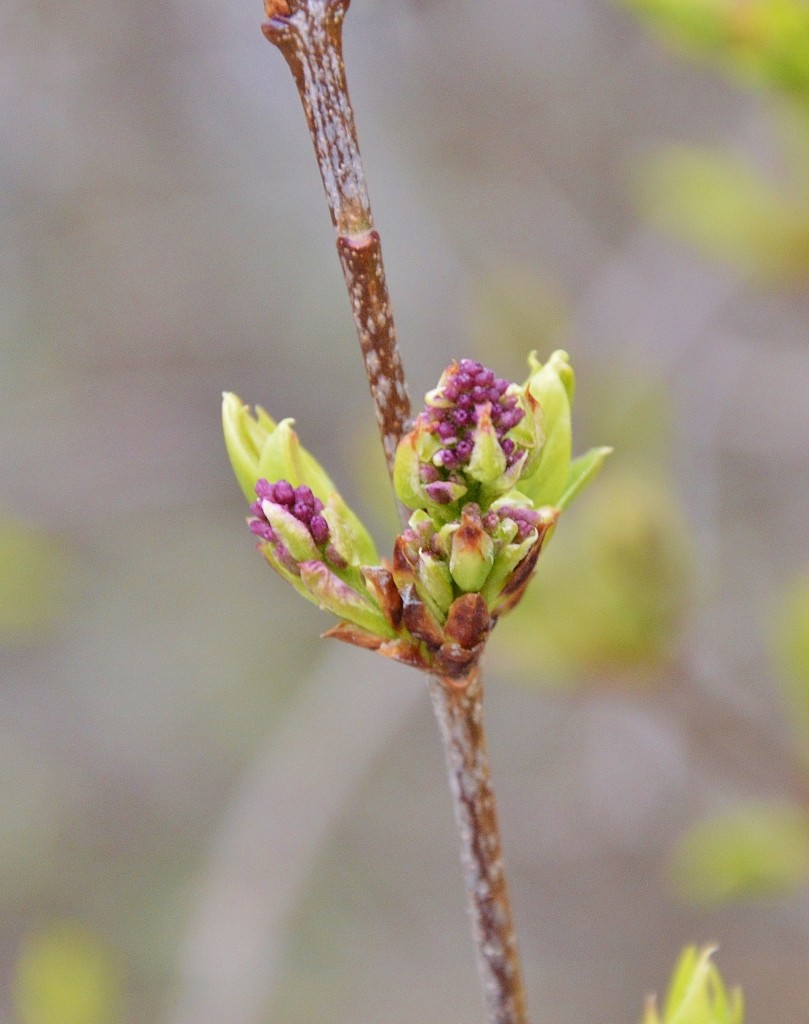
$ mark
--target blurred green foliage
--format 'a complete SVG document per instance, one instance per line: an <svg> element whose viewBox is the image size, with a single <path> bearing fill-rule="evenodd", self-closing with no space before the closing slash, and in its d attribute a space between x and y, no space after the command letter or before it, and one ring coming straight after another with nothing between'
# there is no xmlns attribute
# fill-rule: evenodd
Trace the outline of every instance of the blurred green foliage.
<svg viewBox="0 0 809 1024"><path fill-rule="evenodd" d="M71 560L64 546L55 538L38 529L12 517L0 515L0 648L39 641L57 623L67 606L71 590Z"/></svg>
<svg viewBox="0 0 809 1024"><path fill-rule="evenodd" d="M809 99L809 5L803 0L620 0L624 5L644 18L662 38L678 47L683 53L704 58L715 63L742 82L779 91L802 101Z"/></svg>
<svg viewBox="0 0 809 1024"><path fill-rule="evenodd" d="M642 1024L743 1024L744 1015L743 998L740 989L727 990L719 972L711 960L715 948L707 947L700 951L695 947L688 947L683 952L674 970L661 1017L654 999L649 1000Z"/></svg>
<svg viewBox="0 0 809 1024"><path fill-rule="evenodd" d="M689 591L691 561L683 517L666 484L633 471L607 473L575 518L564 519L541 561L537 577L519 606L494 634L498 660L522 678L565 685L575 684L591 674L623 681L648 680L672 661Z"/></svg>
<svg viewBox="0 0 809 1024"><path fill-rule="evenodd" d="M645 210L655 223L694 244L705 254L723 259L758 277L769 280L800 281L809 274L809 4L804 0L619 0L652 27L656 34L684 55L701 58L731 77L734 82L766 92L770 97L782 139L781 174L772 180L750 165L742 156L702 149L666 148L643 166L640 186Z"/></svg>
<svg viewBox="0 0 809 1024"><path fill-rule="evenodd" d="M809 810L798 803L782 802L748 804L705 819L692 826L680 840L672 860L672 876L676 889L689 901L701 904L714 904L760 896L788 895L809 882ZM796 729L801 762L798 766L805 778L809 767L809 576L802 576L789 586L779 602L775 625L772 630L773 656L779 667L791 723Z"/></svg>
<svg viewBox="0 0 809 1024"><path fill-rule="evenodd" d="M536 578L515 610L499 624L492 638L497 664L516 677L535 684L572 687L595 675L602 679L647 683L671 664L691 591L693 562L684 514L660 466L666 464L668 435L667 404L654 376L637 367L614 367L593 386L592 375L574 409L574 452L584 447L577 439L582 423L615 447L606 471L579 510L565 514L540 562ZM551 287L522 268L505 265L477 284L471 324L476 353L486 362L508 372L512 365L522 366L526 349L564 344L568 322L566 307Z"/></svg>
<svg viewBox="0 0 809 1024"><path fill-rule="evenodd" d="M521 379L525 374L526 353L536 349L541 359L557 348L564 348L568 339L569 313L567 304L549 283L519 264L505 263L487 276L477 280L471 311L470 327L474 349L483 360L511 379Z"/></svg>
<svg viewBox="0 0 809 1024"><path fill-rule="evenodd" d="M112 954L98 938L83 925L73 922L54 922L29 935L23 944L16 967L13 995L16 1018L21 1024L113 1024L122 1019L122 982L118 966Z"/></svg>
<svg viewBox="0 0 809 1024"><path fill-rule="evenodd" d="M680 840L673 859L672 874L677 889L689 901L700 904L714 904L755 896L773 896L787 894L809 881L809 816L803 807L787 803L761 803L742 806L706 819L693 826Z"/></svg>
<svg viewBox="0 0 809 1024"><path fill-rule="evenodd" d="M693 244L702 252L722 259L763 280L795 280L809 275L809 187L788 191L782 184L769 181L740 158L721 152L671 147L647 160L640 188L642 205L649 219L659 227ZM809 186L809 168L808 164L799 170Z"/></svg>
<svg viewBox="0 0 809 1024"><path fill-rule="evenodd" d="M803 757L809 765L809 573L792 582L780 603L779 612L773 632L774 656L779 666L782 685L791 715L791 719L797 731Z"/></svg>

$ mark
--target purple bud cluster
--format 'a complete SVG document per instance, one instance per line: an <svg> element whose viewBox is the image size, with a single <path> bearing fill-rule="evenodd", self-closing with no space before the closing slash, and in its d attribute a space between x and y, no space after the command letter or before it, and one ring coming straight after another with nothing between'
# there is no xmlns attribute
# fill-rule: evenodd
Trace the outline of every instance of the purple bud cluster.
<svg viewBox="0 0 809 1024"><path fill-rule="evenodd" d="M251 531L262 540L278 544L280 541L263 511L262 503L268 501L283 507L299 521L307 527L313 540L319 548L329 543L330 535L328 524L322 513L324 507L322 502L314 496L310 488L304 485L294 488L289 482L282 480L272 484L265 479L259 479L255 485L255 489L258 500L249 507L254 517L248 520Z"/></svg>
<svg viewBox="0 0 809 1024"><path fill-rule="evenodd" d="M496 511L490 510L480 518L481 524L488 534L492 535L502 520L508 519L514 522L518 528L517 539L522 540L527 538L535 527L540 518L539 514L533 509L522 507L506 505L501 507ZM471 502L466 508L476 510L477 506Z"/></svg>
<svg viewBox="0 0 809 1024"><path fill-rule="evenodd" d="M488 512L488 516L496 515L499 520L508 519L514 522L517 526L519 540L525 540L536 526L540 519L539 513L532 509L528 508L512 506L504 506L499 509L497 513Z"/></svg>
<svg viewBox="0 0 809 1024"><path fill-rule="evenodd" d="M520 455L513 440L504 436L521 421L525 414L518 402L517 396L505 394L510 384L505 379L496 377L493 371L470 359L462 359L459 363L455 363L446 371L443 386L436 397L440 404L432 405L422 414L429 429L443 445L434 457L434 468L439 466L451 472L467 463L474 447L474 434L482 409L488 405L492 423L509 466L513 464ZM432 483L441 479L438 470L433 473L427 468L425 483Z"/></svg>
<svg viewBox="0 0 809 1024"><path fill-rule="evenodd" d="M537 525L541 518L538 512L529 508L508 505L502 506L496 511L491 509L483 515L477 502L469 502L464 505L464 514L467 519L475 520L492 538L502 521L507 519L513 521L517 527L516 541L522 541L528 538ZM418 551L426 551L439 559L443 559L447 556L438 533L429 521L421 521L407 527L402 534L403 539L415 556Z"/></svg>

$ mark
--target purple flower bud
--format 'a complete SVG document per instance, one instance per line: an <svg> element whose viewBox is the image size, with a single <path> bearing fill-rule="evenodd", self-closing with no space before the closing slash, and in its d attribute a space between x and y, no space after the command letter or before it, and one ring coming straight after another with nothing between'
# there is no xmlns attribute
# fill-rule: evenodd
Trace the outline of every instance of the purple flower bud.
<svg viewBox="0 0 809 1024"><path fill-rule="evenodd" d="M324 517L320 514L316 514L311 517L309 524L310 531L315 542L319 545L323 545L328 541L330 534L328 524Z"/></svg>
<svg viewBox="0 0 809 1024"><path fill-rule="evenodd" d="M315 544L322 549L330 542L330 531L327 520L321 515L324 505L305 484L295 489L288 481L282 480L272 484L263 479L256 482L255 488L258 500L249 507L254 518L248 520L250 530L262 540L274 545L275 554L284 566L288 568L295 560L280 540L270 523L268 518L272 513L268 506L276 505L281 506L307 528ZM279 548L283 548L283 556L278 553Z"/></svg>
<svg viewBox="0 0 809 1024"><path fill-rule="evenodd" d="M455 449L458 461L466 461L471 454L474 444L472 440L466 437L464 440L458 442Z"/></svg>
<svg viewBox="0 0 809 1024"><path fill-rule="evenodd" d="M255 485L255 492L259 500L275 500L274 495L274 487L265 479L259 479Z"/></svg>
<svg viewBox="0 0 809 1024"><path fill-rule="evenodd" d="M261 540L267 542L275 542L277 538L271 526L266 520L258 518L253 518L248 520L248 524L251 532Z"/></svg>
<svg viewBox="0 0 809 1024"><path fill-rule="evenodd" d="M288 506L292 505L295 499L295 490L289 482L282 480L274 484L274 497L270 499L276 503Z"/></svg>
<svg viewBox="0 0 809 1024"><path fill-rule="evenodd" d="M446 442L454 438L455 432L455 427L452 422L445 421L438 423L436 432L441 440ZM457 409L453 415L458 415Z"/></svg>
<svg viewBox="0 0 809 1024"><path fill-rule="evenodd" d="M539 522L541 518L538 512L532 509L512 506L505 506L500 508L498 514L501 519L509 519L517 525L518 529L518 535L520 540L526 539Z"/></svg>
<svg viewBox="0 0 809 1024"><path fill-rule="evenodd" d="M508 465L512 465L521 455L512 439L504 436L521 421L525 414L515 394L507 394L509 383L473 359L462 359L444 372L433 404L421 416L421 423L438 438L442 445L433 458L433 464L446 471L462 468L471 456L475 441L475 431L482 415L486 415L495 429Z"/></svg>
<svg viewBox="0 0 809 1024"><path fill-rule="evenodd" d="M312 517L313 509L310 504L298 497L294 503L291 510L294 516L300 521L308 525Z"/></svg>
<svg viewBox="0 0 809 1024"><path fill-rule="evenodd" d="M470 485L476 490L481 486L489 488L487 500L492 501L492 485L506 489L512 485L516 470L508 478L504 471L525 463L528 451L533 451L536 442L530 429L523 429L514 437L506 437L526 416L524 393L477 361L464 358L446 368L436 389L429 394L426 408L418 417L408 445L401 449L411 461L411 467L404 473L405 456L399 460L403 488L408 494L405 504L412 508L419 507L418 501L452 503L458 498L446 499L447 490L436 485L451 482L454 492L463 494ZM427 471L423 470L426 463L432 467Z"/></svg>
<svg viewBox="0 0 809 1024"><path fill-rule="evenodd" d="M426 485L425 489L431 500L440 505L445 504L449 504L454 500L454 496L450 482L439 481Z"/></svg>

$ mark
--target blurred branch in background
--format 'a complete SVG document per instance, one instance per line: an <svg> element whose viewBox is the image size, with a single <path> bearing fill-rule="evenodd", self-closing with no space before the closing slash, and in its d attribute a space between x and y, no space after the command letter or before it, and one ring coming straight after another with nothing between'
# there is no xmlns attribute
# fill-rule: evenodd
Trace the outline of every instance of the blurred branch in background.
<svg viewBox="0 0 809 1024"><path fill-rule="evenodd" d="M259 1024L264 1021L283 967L289 917L295 911L315 865L355 788L423 697L422 688L401 677L391 662L377 664L369 675L367 653L343 649L328 653L316 672L298 691L281 724L241 781L212 845L211 859L196 885L192 915L180 947L179 989L164 1019L167 1024Z"/></svg>
<svg viewBox="0 0 809 1024"><path fill-rule="evenodd" d="M772 633L773 652L784 698L784 708L792 728L792 747L786 751L795 797L768 801L747 801L714 814L691 826L677 844L671 864L673 883L685 898L699 904L712 905L758 897L790 896L809 884L809 577L804 575L792 583L786 595L780 600Z"/></svg>

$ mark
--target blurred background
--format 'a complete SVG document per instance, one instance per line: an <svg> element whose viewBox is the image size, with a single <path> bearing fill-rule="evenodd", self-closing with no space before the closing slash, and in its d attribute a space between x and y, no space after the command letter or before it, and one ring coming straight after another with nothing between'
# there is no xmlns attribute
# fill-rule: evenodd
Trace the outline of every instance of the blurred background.
<svg viewBox="0 0 809 1024"><path fill-rule="evenodd" d="M316 637L330 621L283 587L256 555L219 435L221 390L289 416L388 551L395 528L357 346L309 139L287 67L260 34L260 3L120 4L6 0L0 12L0 332L0 1021L16 1024L442 1023L483 1020L439 742L422 679L404 669ZM795 0L547 0L354 0L344 31L349 77L413 400L419 401L451 358L469 354L520 380L528 349L568 348L577 371L576 446L616 445L600 481L559 528L524 606L499 628L486 660L490 748L532 1013L547 1024L637 1022L646 992L662 988L684 943L718 940L724 978L744 986L751 1021L804 1024L809 1016L809 456L809 4Z"/></svg>

